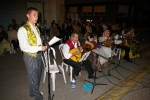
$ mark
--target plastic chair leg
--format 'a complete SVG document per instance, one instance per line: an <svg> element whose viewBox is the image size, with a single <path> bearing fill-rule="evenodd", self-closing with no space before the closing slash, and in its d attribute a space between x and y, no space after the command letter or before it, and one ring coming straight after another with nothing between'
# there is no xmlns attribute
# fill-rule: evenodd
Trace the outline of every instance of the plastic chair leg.
<svg viewBox="0 0 150 100"><path fill-rule="evenodd" d="M64 81L64 83L66 83L66 79L63 67L59 66L63 75Z"/></svg>
<svg viewBox="0 0 150 100"><path fill-rule="evenodd" d="M66 73L68 70L68 65L66 65Z"/></svg>
<svg viewBox="0 0 150 100"><path fill-rule="evenodd" d="M46 73L46 71L44 71L43 83L45 83Z"/></svg>
<svg viewBox="0 0 150 100"><path fill-rule="evenodd" d="M72 81L72 71L73 69L70 65L70 81Z"/></svg>
<svg viewBox="0 0 150 100"><path fill-rule="evenodd" d="M56 79L55 73L51 73L52 83L52 90L55 91L55 77Z"/></svg>

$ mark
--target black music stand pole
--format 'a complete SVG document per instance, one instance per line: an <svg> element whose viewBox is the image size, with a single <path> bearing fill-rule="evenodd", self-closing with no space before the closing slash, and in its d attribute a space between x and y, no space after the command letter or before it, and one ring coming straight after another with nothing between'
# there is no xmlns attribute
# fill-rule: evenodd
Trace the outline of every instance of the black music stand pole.
<svg viewBox="0 0 150 100"><path fill-rule="evenodd" d="M108 84L96 83L96 78L97 78L96 75L97 67L98 59L98 55L96 53L96 62L95 67L96 65L95 69L96 68L94 71L95 78L96 77L95 79L94 77L94 82L91 82L87 80L83 80L93 84L93 87L91 93L92 94L95 86L98 85L106 85Z"/></svg>
<svg viewBox="0 0 150 100"><path fill-rule="evenodd" d="M110 72L111 68L110 70L110 65L108 65L109 67L107 75L102 76L98 76L100 77L98 78L106 76L110 76L115 78L119 80L121 80L117 77L112 75ZM110 62L112 64L116 64L114 62Z"/></svg>
<svg viewBox="0 0 150 100"><path fill-rule="evenodd" d="M94 52L93 53L107 60L112 64L117 64L113 62L110 60L110 59L103 56ZM114 76L110 73L110 66L109 69L107 75L101 76L98 77L98 78L106 76L111 76L119 80L120 80L120 79ZM111 65L107 65L109 66ZM98 58L97 57L97 59L98 59Z"/></svg>
<svg viewBox="0 0 150 100"><path fill-rule="evenodd" d="M110 70L112 70L118 67L124 68L125 70L129 70L129 69L121 65L120 60L121 62L121 58L119 57L119 61L118 65L117 63L115 67ZM120 56L120 54L118 55ZM121 52L121 51L120 50L120 52ZM113 64L114 64L114 63L113 62Z"/></svg>
<svg viewBox="0 0 150 100"><path fill-rule="evenodd" d="M49 70L50 72L50 68L49 64L50 66L49 62L48 60L47 64L48 62L47 66L48 64L48 100L53 100L54 94L53 94L51 98L51 91L50 84L51 86L50 81L50 75ZM49 47L48 41L45 35L44 34L42 38L45 40L45 45L47 46L47 50L44 52L47 52L47 59L49 59L48 56L50 53L48 49ZM45 61L45 63L46 63L46 62Z"/></svg>

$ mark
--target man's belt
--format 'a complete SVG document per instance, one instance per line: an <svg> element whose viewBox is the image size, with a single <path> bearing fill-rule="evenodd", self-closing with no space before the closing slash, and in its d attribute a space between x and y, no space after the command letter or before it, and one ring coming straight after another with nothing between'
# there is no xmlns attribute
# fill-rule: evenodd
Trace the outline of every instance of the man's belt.
<svg viewBox="0 0 150 100"><path fill-rule="evenodd" d="M41 53L41 51L39 51L35 53L25 52L23 52L23 54L27 54L25 55L36 57L36 55Z"/></svg>

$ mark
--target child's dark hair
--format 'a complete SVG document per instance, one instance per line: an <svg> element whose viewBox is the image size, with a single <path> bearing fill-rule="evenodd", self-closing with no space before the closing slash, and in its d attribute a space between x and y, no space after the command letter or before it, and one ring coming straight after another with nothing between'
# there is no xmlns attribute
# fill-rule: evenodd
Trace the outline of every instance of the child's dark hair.
<svg viewBox="0 0 150 100"><path fill-rule="evenodd" d="M98 36L94 33L93 32L90 36L90 38L95 38L93 37Z"/></svg>

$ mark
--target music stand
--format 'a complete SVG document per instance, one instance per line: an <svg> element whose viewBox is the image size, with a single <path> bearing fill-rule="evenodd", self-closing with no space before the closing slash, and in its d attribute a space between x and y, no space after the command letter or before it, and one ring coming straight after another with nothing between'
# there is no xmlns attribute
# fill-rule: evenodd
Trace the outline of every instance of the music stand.
<svg viewBox="0 0 150 100"><path fill-rule="evenodd" d="M42 62L46 64L45 65L48 65L48 100L53 100L54 94L53 94L51 98L51 89L50 85L51 85L50 81L50 77L49 70L50 72L49 64L50 66L49 61L46 62L46 60L47 58L47 60L49 60L49 52L48 48L50 47L48 41L47 37L46 36L46 32L45 34L40 36L43 43L43 45L47 46L47 50L46 51L43 52L42 53L42 57L44 62ZM44 58L44 52L46 53L46 59ZM46 67L47 66L45 66L45 67Z"/></svg>
<svg viewBox="0 0 150 100"><path fill-rule="evenodd" d="M95 54L107 60L109 61L107 62L110 62L112 64L117 64L113 62L110 60L110 59L103 56L97 53L93 52ZM110 73L110 66L107 74L108 75L100 76L98 78L106 76L111 76L119 80L120 80L120 79L114 76ZM108 64L108 66L109 66L109 65Z"/></svg>
<svg viewBox="0 0 150 100"><path fill-rule="evenodd" d="M118 49L117 53L120 53L118 54L119 56L119 61L118 65L117 63L115 67L110 70L112 70L118 67L125 68L123 69L130 70L125 67L121 65L120 60L121 62L121 56L120 58L121 52L121 48L115 48L113 49ZM112 64L114 64L113 61Z"/></svg>
<svg viewBox="0 0 150 100"><path fill-rule="evenodd" d="M45 51L46 52L46 56L48 57L46 58L47 60L51 60L49 58L50 53L53 58L54 59L56 60L53 54L52 54L52 52L50 51L51 49L49 50L50 46L55 43L59 40L59 38L53 37L49 43L47 38L46 35L43 35L43 37L41 37L42 41L44 41L44 43L43 43L45 46L47 46L47 50ZM48 62L45 62L45 65L46 65L46 63L47 63L48 66L48 100L53 100L54 94L52 95L52 97L51 97L51 88L50 88L51 83L50 83L50 73L49 72L50 71L50 66L49 65L50 65L50 62L48 61ZM57 64L58 69L60 70ZM43 54L43 53L42 53ZM43 55L42 56L43 56Z"/></svg>
<svg viewBox="0 0 150 100"><path fill-rule="evenodd" d="M91 52L91 51L87 52L82 55L82 57L79 62L85 61Z"/></svg>
<svg viewBox="0 0 150 100"><path fill-rule="evenodd" d="M92 90L91 93L92 94L95 86L98 85L106 85L108 84L96 83L96 79L95 77L94 82L89 81L87 80L83 80L93 84ZM98 61L98 55L96 55L96 64L94 65L97 65ZM96 69L95 68L94 73L94 74L96 78L96 73L97 67L95 67ZM86 58L85 61L91 52L90 50L90 52Z"/></svg>

